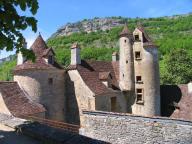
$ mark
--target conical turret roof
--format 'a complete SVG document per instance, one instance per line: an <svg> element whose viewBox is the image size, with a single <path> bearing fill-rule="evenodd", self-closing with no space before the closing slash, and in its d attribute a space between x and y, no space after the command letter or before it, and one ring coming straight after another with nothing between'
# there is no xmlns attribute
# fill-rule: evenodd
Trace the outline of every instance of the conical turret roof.
<svg viewBox="0 0 192 144"><path fill-rule="evenodd" d="M41 35L40 33L39 35L34 42L31 47L31 48L36 56L37 57L39 57L43 55L44 50L46 50L48 48L46 44Z"/></svg>
<svg viewBox="0 0 192 144"><path fill-rule="evenodd" d="M121 33L120 32L120 36L126 36L131 35L131 32L129 30L127 26L127 24L125 24L123 29Z"/></svg>

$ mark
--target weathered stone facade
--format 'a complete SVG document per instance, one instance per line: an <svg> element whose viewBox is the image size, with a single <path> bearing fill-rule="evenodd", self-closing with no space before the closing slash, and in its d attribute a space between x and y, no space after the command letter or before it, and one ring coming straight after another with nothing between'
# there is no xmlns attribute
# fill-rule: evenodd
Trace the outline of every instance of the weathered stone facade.
<svg viewBox="0 0 192 144"><path fill-rule="evenodd" d="M11 115L11 114L5 103L3 99L2 94L0 94L0 104L1 108L0 109L0 113L4 114Z"/></svg>
<svg viewBox="0 0 192 144"><path fill-rule="evenodd" d="M158 50L156 46L152 45L145 47L144 39L145 39L144 33L142 32L141 32L137 27L133 33L134 37L138 36L138 40L135 41L133 45L134 60L135 80L135 89L142 89L142 101L137 103L137 102L134 103L133 107L132 105L132 110L133 114L136 114L149 116L160 115L160 82L159 71L158 54ZM136 52L140 53L140 58L137 58L136 54L138 53ZM139 82L137 79L138 75L140 78ZM137 96L136 98L135 102L137 101Z"/></svg>
<svg viewBox="0 0 192 144"><path fill-rule="evenodd" d="M155 118L145 117L130 115L114 113L100 112L94 112L84 111L84 120L82 124L82 128L80 130L80 134L93 138L111 143L116 144L149 144L154 143L165 144L174 144L178 143L183 144L192 144L192 124L191 122L176 120L165 118Z"/></svg>
<svg viewBox="0 0 192 144"><path fill-rule="evenodd" d="M66 110L65 108L66 102L64 94L65 92L64 74L65 74L64 70L55 70L49 69L51 70L25 70L17 72L14 76L14 81L17 81L20 87L30 96L29 98L33 101L42 104L46 109L45 117L51 119L62 121L66 120L65 119L65 114Z"/></svg>
<svg viewBox="0 0 192 144"><path fill-rule="evenodd" d="M119 72L119 84L121 91L124 91L124 94L127 100L127 112L135 114L149 116L160 115L160 82L159 71L158 54L158 50L146 33L142 27L138 26L132 34L128 29L126 25L120 35L120 49Z"/></svg>
<svg viewBox="0 0 192 144"><path fill-rule="evenodd" d="M70 123L80 123L80 118L82 114L82 110L84 109L95 110L95 99L94 94L86 85L79 74L77 70L71 70L73 71L69 71L67 77L66 89L67 105L68 112L67 115L67 121Z"/></svg>

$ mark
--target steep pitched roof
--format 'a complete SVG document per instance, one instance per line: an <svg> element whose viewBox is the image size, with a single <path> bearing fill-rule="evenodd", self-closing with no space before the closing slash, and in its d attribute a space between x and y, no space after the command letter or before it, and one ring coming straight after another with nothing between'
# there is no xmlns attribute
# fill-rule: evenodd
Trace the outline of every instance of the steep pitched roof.
<svg viewBox="0 0 192 144"><path fill-rule="evenodd" d="M37 58L40 57L42 57L43 54L46 49L48 49L48 47L40 34L38 36L32 45L31 48Z"/></svg>
<svg viewBox="0 0 192 144"><path fill-rule="evenodd" d="M51 50L54 54L54 52L52 48L48 48L48 47L43 39L41 35L39 35L36 39L31 47L31 48L33 51L36 57L36 61L34 62L33 62L29 60L28 60L22 64L21 65L17 65L14 70L14 74L15 73L22 70L37 69L62 69L62 68L55 60L53 64L49 64L45 61L44 56L46 56Z"/></svg>
<svg viewBox="0 0 192 144"><path fill-rule="evenodd" d="M112 62L98 61L86 61L82 60L81 65L70 65L68 68L68 70L74 70L74 69L78 70L79 73L84 81L87 85L96 95L100 95L109 93L111 94L115 92L115 91L105 86L99 78L99 74L103 73L107 74L111 74L112 80L112 88L116 90L119 89L118 84L118 80L117 82L115 71L117 71L118 70L114 70L114 68L112 64ZM115 68L117 68L116 66Z"/></svg>
<svg viewBox="0 0 192 144"><path fill-rule="evenodd" d="M120 37L124 36L128 36L132 35L127 26L127 24L125 24L123 29L119 35Z"/></svg>
<svg viewBox="0 0 192 144"><path fill-rule="evenodd" d="M53 49L51 48L47 48L49 49L45 49L43 52L43 56L47 56L48 55L50 51L54 54L52 55L55 55L55 53Z"/></svg>
<svg viewBox="0 0 192 144"><path fill-rule="evenodd" d="M46 111L44 107L40 104L33 102L27 98L26 94L22 91L17 82L0 82L0 92L2 95L4 101L11 114L17 117L19 117L25 115L30 115L44 112Z"/></svg>
<svg viewBox="0 0 192 144"><path fill-rule="evenodd" d="M141 24L142 23L139 23L136 28L140 31L142 32L143 36L143 46L146 47L150 48L151 47L152 48L157 47L153 42L152 40L146 32L144 28Z"/></svg>
<svg viewBox="0 0 192 144"><path fill-rule="evenodd" d="M110 75L110 72L99 72L99 80L105 80L103 81L107 80Z"/></svg>

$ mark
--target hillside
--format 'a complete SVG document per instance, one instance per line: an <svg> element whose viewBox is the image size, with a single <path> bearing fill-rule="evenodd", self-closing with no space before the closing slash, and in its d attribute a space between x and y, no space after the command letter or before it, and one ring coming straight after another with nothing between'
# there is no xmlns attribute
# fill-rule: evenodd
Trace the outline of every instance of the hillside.
<svg viewBox="0 0 192 144"><path fill-rule="evenodd" d="M59 29L49 38L47 42L48 46L53 47L55 50L57 56L57 60L62 64L66 66L69 64L70 58L70 46L75 42L79 42L81 46L82 50L81 55L83 59L89 59L102 60L111 61L111 55L113 51L118 51L118 35L122 28L123 23L127 22L130 30L134 30L137 22L141 22L150 36L153 40L159 47L160 63L161 83L170 83L165 80L165 75L167 70L165 60L170 56L170 52L174 51L177 49L185 49L188 54L192 55L192 48L191 50L192 42L192 15L188 15L175 16L169 17L151 18L145 19L139 18L129 19L131 18L114 17L106 18L102 19L96 18L92 20L85 20L72 24L68 24ZM66 26L68 28L66 31ZM180 82L185 82L184 80Z"/></svg>

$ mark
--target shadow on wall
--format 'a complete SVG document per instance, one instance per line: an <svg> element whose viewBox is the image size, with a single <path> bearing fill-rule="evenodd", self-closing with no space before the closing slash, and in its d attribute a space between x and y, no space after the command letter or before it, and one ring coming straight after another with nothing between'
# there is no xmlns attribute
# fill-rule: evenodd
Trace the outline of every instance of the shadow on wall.
<svg viewBox="0 0 192 144"><path fill-rule="evenodd" d="M23 124L17 127L18 129L18 133L24 135L28 136L41 142L41 143L50 144L107 144L107 142L102 141L95 139L90 138L82 135L61 129L59 129L47 126L48 125L41 124L37 122L32 122L34 123ZM27 142L26 144L28 144ZM36 144L35 142L34 144Z"/></svg>
<svg viewBox="0 0 192 144"><path fill-rule="evenodd" d="M181 99L182 95L181 89L176 85L162 85L160 86L161 100L161 116L165 116L167 117L171 116L174 111L177 107L177 105Z"/></svg>
<svg viewBox="0 0 192 144"><path fill-rule="evenodd" d="M66 83L67 81L66 86L66 110L65 114L66 112L66 119L67 121L65 122L73 124L80 125L80 116L79 109L77 101L75 94L75 91L74 82L71 81L69 76L70 75L66 74Z"/></svg>
<svg viewBox="0 0 192 144"><path fill-rule="evenodd" d="M29 137L25 136L21 134L19 134L14 131L0 130L0 144L41 144L41 142Z"/></svg>

